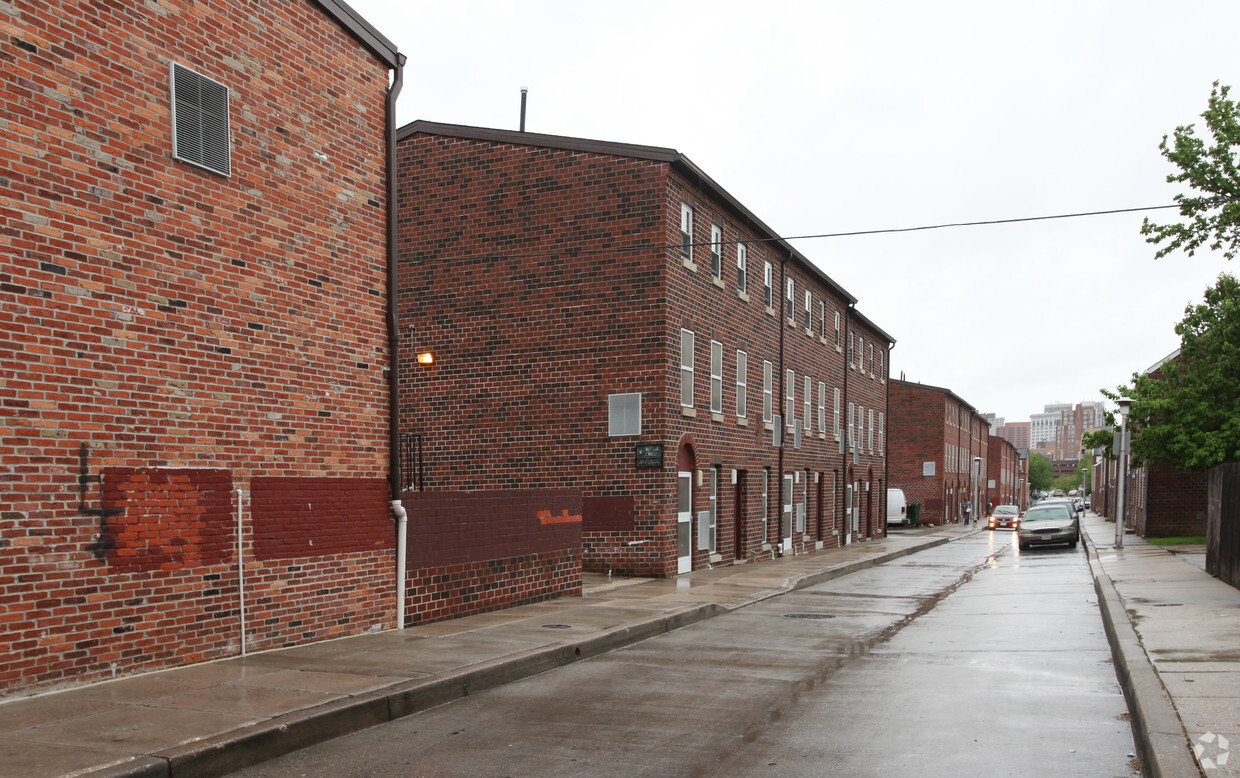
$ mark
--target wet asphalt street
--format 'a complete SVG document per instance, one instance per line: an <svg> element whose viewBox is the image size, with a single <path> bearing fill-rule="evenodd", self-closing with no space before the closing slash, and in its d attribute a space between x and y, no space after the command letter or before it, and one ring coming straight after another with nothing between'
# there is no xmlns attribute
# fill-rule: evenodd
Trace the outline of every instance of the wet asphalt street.
<svg viewBox="0 0 1240 778"><path fill-rule="evenodd" d="M340 775L344 776L855 775L1054 775L1135 776L1133 739L1082 550L1056 547L1020 552L1008 530L982 533L764 602L651 640L294 753L235 775L254 776Z"/></svg>

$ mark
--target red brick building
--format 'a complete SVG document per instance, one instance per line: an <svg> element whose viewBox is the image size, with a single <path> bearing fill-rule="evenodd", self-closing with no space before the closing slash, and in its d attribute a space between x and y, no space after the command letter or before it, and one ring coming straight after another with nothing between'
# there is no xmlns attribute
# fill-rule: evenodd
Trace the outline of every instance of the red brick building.
<svg viewBox="0 0 1240 778"><path fill-rule="evenodd" d="M1027 496L1019 452L1009 441L995 435L989 435L986 460L986 479L984 508L1000 505L1016 505L1023 509L1027 506Z"/></svg>
<svg viewBox="0 0 1240 778"><path fill-rule="evenodd" d="M0 226L6 242L0 281L0 452L4 482L0 534L4 635L0 650L0 695L361 632L394 621L394 533L388 503L399 485L394 479L389 370L389 161L386 144L404 59L382 35L338 1L91 3L48 0L8 5L3 17L5 147L0 152Z"/></svg>
<svg viewBox="0 0 1240 778"><path fill-rule="evenodd" d="M1206 534L1209 497L1209 473L1182 472L1169 465L1159 464L1130 469L1125 487L1125 525L1143 537L1171 537L1202 536ZM1118 462L1094 456L1094 509L1113 519L1116 514L1115 502L1117 490ZM1177 350L1146 370L1145 374L1161 380L1165 366L1179 360L1181 353Z"/></svg>
<svg viewBox="0 0 1240 778"><path fill-rule="evenodd" d="M922 504L921 522L937 525L963 521L962 507L966 500L982 506L984 514L986 484L983 476L991 471L989 426L983 415L949 389L894 379L889 382L889 424L891 432L888 455L888 470L892 487L902 488L909 504Z"/></svg>
<svg viewBox="0 0 1240 778"><path fill-rule="evenodd" d="M885 532L888 335L855 310L855 299L685 157L671 149L414 121L399 132L401 350L400 399L403 432L421 441L427 489L569 489L581 493L584 566L593 570L658 576L875 537ZM433 364L416 364L415 353L433 353Z"/></svg>

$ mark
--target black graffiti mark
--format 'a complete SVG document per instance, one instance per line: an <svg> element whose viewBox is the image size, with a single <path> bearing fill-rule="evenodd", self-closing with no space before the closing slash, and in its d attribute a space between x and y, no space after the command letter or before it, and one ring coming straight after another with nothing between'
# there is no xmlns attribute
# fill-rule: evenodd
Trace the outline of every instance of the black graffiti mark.
<svg viewBox="0 0 1240 778"><path fill-rule="evenodd" d="M78 509L80 514L99 517L98 538L86 548L97 558L103 561L108 551L115 547L116 540L108 531L108 518L123 513L124 508L103 508L103 499L102 476L90 474L88 463L88 445L83 441L79 451L79 482L80 500ZM91 482L100 484L99 508L87 507L88 486Z"/></svg>

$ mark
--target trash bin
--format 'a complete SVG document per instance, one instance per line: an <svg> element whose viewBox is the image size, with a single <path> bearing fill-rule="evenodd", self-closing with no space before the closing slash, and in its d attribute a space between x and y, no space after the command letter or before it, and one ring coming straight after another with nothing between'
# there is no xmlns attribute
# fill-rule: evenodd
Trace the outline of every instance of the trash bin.
<svg viewBox="0 0 1240 778"><path fill-rule="evenodd" d="M919 526L920 518L920 512L921 504L911 504L907 506L907 514L910 526Z"/></svg>

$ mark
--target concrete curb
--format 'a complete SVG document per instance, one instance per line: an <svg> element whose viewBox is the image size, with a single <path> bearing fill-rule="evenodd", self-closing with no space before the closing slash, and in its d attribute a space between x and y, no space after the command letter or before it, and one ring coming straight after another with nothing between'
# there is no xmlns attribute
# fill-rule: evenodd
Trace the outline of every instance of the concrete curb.
<svg viewBox="0 0 1240 778"><path fill-rule="evenodd" d="M407 716L476 693L631 645L786 593L814 585L975 534L941 538L790 578L782 585L725 604L711 603L687 606L587 636L578 642L570 640L483 662L473 666L423 680L410 681L295 712L219 735L161 751L93 775L120 778L211 778L249 767L315 744Z"/></svg>
<svg viewBox="0 0 1240 778"><path fill-rule="evenodd" d="M1172 701L1150 661L1128 616L1112 580L1102 568L1095 546L1087 534L1082 533L1100 607L1104 628L1111 647L1116 674L1128 706L1134 735L1144 774L1152 778L1203 778L1188 745L1188 737Z"/></svg>

